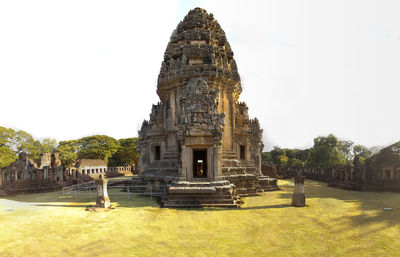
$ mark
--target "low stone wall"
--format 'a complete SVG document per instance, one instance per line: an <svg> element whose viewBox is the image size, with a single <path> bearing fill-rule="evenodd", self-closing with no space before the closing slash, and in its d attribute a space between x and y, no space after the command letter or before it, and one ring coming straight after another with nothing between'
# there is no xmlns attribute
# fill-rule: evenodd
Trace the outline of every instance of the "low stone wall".
<svg viewBox="0 0 400 257"><path fill-rule="evenodd" d="M400 192L400 179L378 179L373 183L364 183L362 189L368 191L387 191Z"/></svg>
<svg viewBox="0 0 400 257"><path fill-rule="evenodd" d="M6 195L10 195L30 193L49 192L53 191L60 190L62 187L67 185L67 183L63 182L53 182L48 179L44 179L46 180L22 180L12 181L5 183L2 185L2 189L5 193Z"/></svg>
<svg viewBox="0 0 400 257"><path fill-rule="evenodd" d="M119 166L117 167L108 167L107 169L106 176L108 177L125 176L129 176L134 174L138 174L138 168L135 166Z"/></svg>
<svg viewBox="0 0 400 257"><path fill-rule="evenodd" d="M308 179L310 179L328 183L328 186L336 187L348 190L382 191L400 191L400 177L390 178L384 178L380 176L381 172L380 170L369 169L365 167L356 168L350 165L331 167L327 168L317 167L312 168L308 167L278 167L278 174L283 177L293 177L300 173Z"/></svg>

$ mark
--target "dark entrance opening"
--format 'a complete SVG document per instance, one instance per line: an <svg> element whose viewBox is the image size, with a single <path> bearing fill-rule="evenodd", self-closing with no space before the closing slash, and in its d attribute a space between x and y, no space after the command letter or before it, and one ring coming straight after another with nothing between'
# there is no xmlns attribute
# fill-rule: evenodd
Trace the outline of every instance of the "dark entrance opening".
<svg viewBox="0 0 400 257"><path fill-rule="evenodd" d="M207 178L207 151L206 149L204 150L193 150L193 177L196 178Z"/></svg>
<svg viewBox="0 0 400 257"><path fill-rule="evenodd" d="M241 160L245 159L245 145L240 145L240 159L243 159Z"/></svg>
<svg viewBox="0 0 400 257"><path fill-rule="evenodd" d="M161 155L160 146L155 146L155 154L154 159L156 160L160 160Z"/></svg>

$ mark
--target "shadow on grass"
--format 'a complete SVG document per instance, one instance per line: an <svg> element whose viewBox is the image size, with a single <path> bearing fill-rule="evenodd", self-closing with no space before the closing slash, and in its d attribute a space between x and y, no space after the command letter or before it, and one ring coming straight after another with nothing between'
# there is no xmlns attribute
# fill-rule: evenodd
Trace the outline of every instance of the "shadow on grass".
<svg viewBox="0 0 400 257"><path fill-rule="evenodd" d="M172 209L190 211L244 211L249 210L266 209L285 208L290 207L294 207L288 204L281 204L279 205L269 205L261 206L241 207L237 208L229 207L199 207L191 208L185 207L169 208L167 209Z"/></svg>
<svg viewBox="0 0 400 257"><path fill-rule="evenodd" d="M2 197L2 199L5 199L18 202L28 203L33 206L44 207L58 206L59 207L79 207L84 208L95 205L96 199L96 191L89 194L83 193L79 194L75 199L75 195L62 195L60 191L45 193L29 194L12 196ZM128 200L128 194L109 194L111 203L119 207L135 208L144 207L160 207L155 197L151 198L146 196L138 195L130 195Z"/></svg>
<svg viewBox="0 0 400 257"><path fill-rule="evenodd" d="M256 206L247 207L233 208L225 208L211 209L211 211L222 211L231 209L232 210L241 211L248 210L265 209L270 209L281 208L294 207L288 204L281 204L279 205L274 205Z"/></svg>
<svg viewBox="0 0 400 257"><path fill-rule="evenodd" d="M92 205L85 204L81 205L83 204L68 205L64 204L32 204L33 206L50 207L80 207L80 208L85 207L89 207Z"/></svg>
<svg viewBox="0 0 400 257"><path fill-rule="evenodd" d="M376 232L378 230L399 225L400 223L400 194L392 192L379 192L351 191L327 186L327 183L310 180L305 180L305 187L306 203L308 199L320 199L324 202L324 199L334 199L348 203L353 203L354 205L339 204L334 208L342 208L350 213L338 219L331 219L332 222L336 222L339 224L346 220L353 226L359 226L363 234L368 234ZM288 183L280 187L285 191L278 196L281 198L288 199L292 197L294 187L293 183ZM362 213L358 215L352 215L351 212L358 209ZM367 227L378 223L380 225L373 229ZM388 207L393 209L390 211L384 211ZM294 180L286 180L292 182ZM330 211L328 208L327 213Z"/></svg>

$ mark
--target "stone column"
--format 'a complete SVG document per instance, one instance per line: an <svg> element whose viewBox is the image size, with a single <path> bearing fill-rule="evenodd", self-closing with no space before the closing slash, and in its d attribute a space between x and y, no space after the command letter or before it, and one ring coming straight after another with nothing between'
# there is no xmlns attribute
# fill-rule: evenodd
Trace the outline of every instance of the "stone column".
<svg viewBox="0 0 400 257"><path fill-rule="evenodd" d="M296 207L304 207L305 205L304 183L305 177L300 175L299 175L298 174L295 178L295 187L292 199L292 205Z"/></svg>
<svg viewBox="0 0 400 257"><path fill-rule="evenodd" d="M181 181L186 181L188 180L187 175L187 169L189 164L188 163L188 150L186 145L185 144L181 144L181 164L179 176L178 180ZM190 147L189 150L191 150Z"/></svg>
<svg viewBox="0 0 400 257"><path fill-rule="evenodd" d="M103 174L100 174L99 179L96 180L97 194L96 207L101 208L106 208L110 207L110 200L108 196L107 187L108 180L106 179L104 179Z"/></svg>

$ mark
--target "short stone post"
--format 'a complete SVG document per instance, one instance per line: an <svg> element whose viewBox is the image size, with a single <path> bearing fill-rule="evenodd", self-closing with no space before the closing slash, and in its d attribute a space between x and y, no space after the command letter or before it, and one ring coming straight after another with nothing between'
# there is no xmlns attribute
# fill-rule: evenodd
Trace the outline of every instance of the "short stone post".
<svg viewBox="0 0 400 257"><path fill-rule="evenodd" d="M292 205L296 207L304 207L305 205L304 183L305 177L300 175L299 175L298 174L295 178L295 187L292 199Z"/></svg>
<svg viewBox="0 0 400 257"><path fill-rule="evenodd" d="M160 191L160 180L155 180L153 184L154 188L153 187L153 191Z"/></svg>
<svg viewBox="0 0 400 257"><path fill-rule="evenodd" d="M106 208L110 207L110 200L108 196L107 187L108 180L104 178L104 174L100 174L99 179L96 180L97 194L96 207L99 208Z"/></svg>

